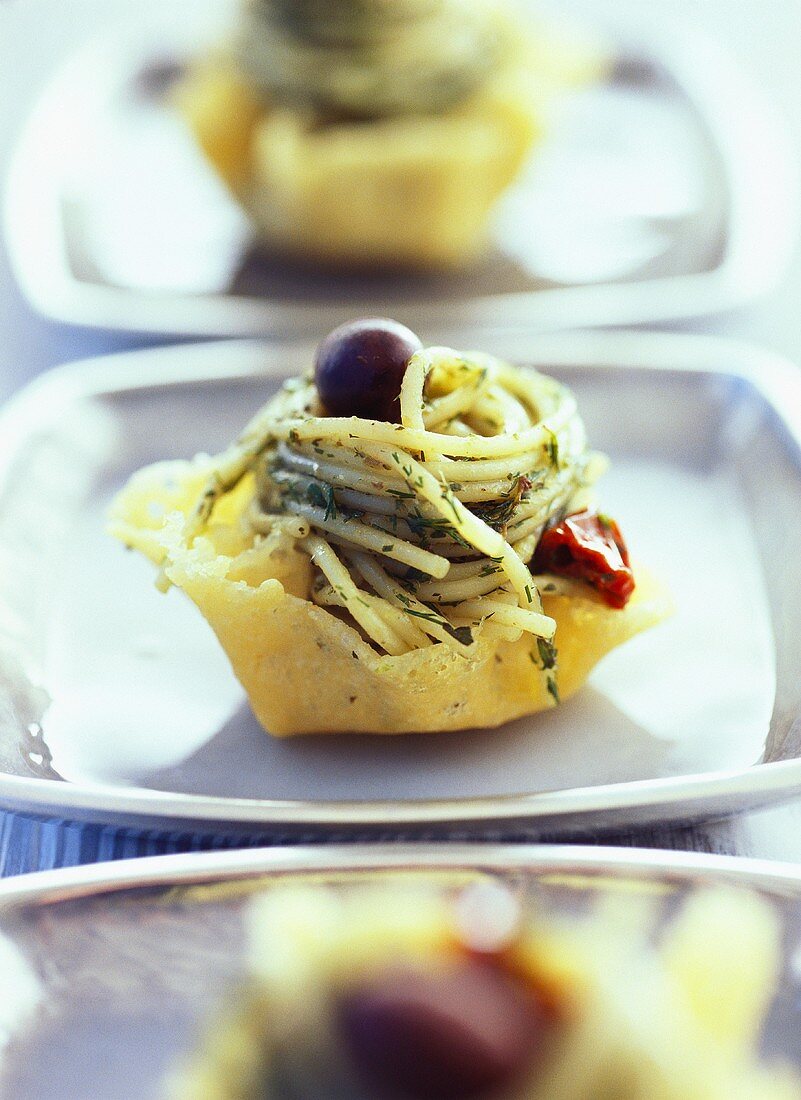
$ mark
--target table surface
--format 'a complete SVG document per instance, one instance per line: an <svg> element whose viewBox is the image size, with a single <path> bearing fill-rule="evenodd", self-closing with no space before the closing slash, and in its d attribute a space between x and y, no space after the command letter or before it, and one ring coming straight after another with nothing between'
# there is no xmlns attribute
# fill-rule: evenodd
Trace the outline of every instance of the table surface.
<svg viewBox="0 0 801 1100"><path fill-rule="evenodd" d="M131 6L128 0L0 0L0 180L5 170L14 141L26 111L59 58L99 26ZM750 68L784 115L796 150L801 155L801 5L798 0L657 0L661 11L710 31ZM35 375L56 363L152 343L102 332L89 333L45 321L32 313L16 289L0 242L0 401ZM603 840L623 845L692 850L801 861L801 799L779 808L692 827L639 830ZM782 284L763 300L736 313L673 326L679 330L713 333L750 340L781 352L801 364L801 322L798 315L801 290L801 246ZM5 829L0 840L0 867L7 871L27 866L12 849L19 842L19 830ZM603 7L610 0L582 0L585 11ZM618 8L625 2L634 11L641 0L617 0ZM114 850L112 855L137 853ZM140 6L150 0L134 0Z"/></svg>

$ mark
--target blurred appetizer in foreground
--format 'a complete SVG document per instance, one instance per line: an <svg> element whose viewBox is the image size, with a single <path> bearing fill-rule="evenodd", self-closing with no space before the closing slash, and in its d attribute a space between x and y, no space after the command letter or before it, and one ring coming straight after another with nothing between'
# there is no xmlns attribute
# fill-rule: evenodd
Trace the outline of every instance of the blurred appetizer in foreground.
<svg viewBox="0 0 801 1100"><path fill-rule="evenodd" d="M480 353L424 346L412 332L393 321L369 320L341 326L318 349L314 373L288 381L255 416L228 450L214 457L156 464L137 473L112 505L111 532L160 566L162 584L179 586L195 602L218 636L264 728L276 735L339 731L389 733L491 727L550 706L578 690L603 654L666 616L670 600L646 571L633 569L617 522L595 507L592 487L606 460L589 449L573 395L556 380Z"/></svg>
<svg viewBox="0 0 801 1100"><path fill-rule="evenodd" d="M510 0L249 0L231 47L198 62L178 90L177 102L203 152L247 212L261 237L277 250L332 264L421 268L458 266L474 258L484 247L489 214L496 199L516 176L540 132L543 104L557 87L589 77L603 65L596 51L537 36Z"/></svg>
<svg viewBox="0 0 801 1100"><path fill-rule="evenodd" d="M456 891L413 877L336 891L320 886L275 886L250 907L249 978L209 1030L203 1047L170 1084L172 1100L490 1100L800 1100L801 1086L791 1070L761 1066L756 1051L760 1028L773 995L779 964L779 928L771 907L754 894L713 888L690 896L672 922L657 935L655 898L624 891L577 918L526 909L497 881L480 878Z"/></svg>

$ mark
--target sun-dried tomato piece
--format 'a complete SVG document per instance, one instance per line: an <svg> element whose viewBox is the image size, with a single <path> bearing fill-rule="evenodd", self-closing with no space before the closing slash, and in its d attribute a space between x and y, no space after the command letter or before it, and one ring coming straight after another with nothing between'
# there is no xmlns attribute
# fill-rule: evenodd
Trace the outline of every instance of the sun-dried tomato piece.
<svg viewBox="0 0 801 1100"><path fill-rule="evenodd" d="M616 522L603 514L584 511L569 516L543 532L533 557L534 573L548 572L575 578L590 585L599 591L609 606L619 609L625 606L635 587L627 548Z"/></svg>

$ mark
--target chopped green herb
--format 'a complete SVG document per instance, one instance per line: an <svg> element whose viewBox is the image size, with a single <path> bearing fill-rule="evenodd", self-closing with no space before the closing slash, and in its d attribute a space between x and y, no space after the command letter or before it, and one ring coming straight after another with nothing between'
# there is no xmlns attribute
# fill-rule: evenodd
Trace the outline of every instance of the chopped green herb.
<svg viewBox="0 0 801 1100"><path fill-rule="evenodd" d="M410 567L407 571L404 577L404 581L408 583L413 584L430 580L430 575L420 570Z"/></svg>
<svg viewBox="0 0 801 1100"><path fill-rule="evenodd" d="M548 457L551 466L555 469L559 469L559 448L558 439L555 433L550 429L546 428L549 438L545 446L545 452Z"/></svg>
<svg viewBox="0 0 801 1100"><path fill-rule="evenodd" d="M442 494L442 497L449 505L457 521L460 519L460 516L454 500L453 495L448 487L444 487Z"/></svg>
<svg viewBox="0 0 801 1100"><path fill-rule="evenodd" d="M508 526L524 494L528 492L531 486L530 480L519 473L514 473L506 476L510 483L509 490L498 499L472 508L473 513L494 529L501 532Z"/></svg>
<svg viewBox="0 0 801 1100"><path fill-rule="evenodd" d="M315 482L311 482L306 491L306 496L309 502L314 506L324 509L328 507L328 500L325 492L322 486Z"/></svg>
<svg viewBox="0 0 801 1100"><path fill-rule="evenodd" d="M560 697L557 683L555 677L549 676L548 675L546 683L548 693L552 696L556 705L560 705Z"/></svg>
<svg viewBox="0 0 801 1100"><path fill-rule="evenodd" d="M329 485L326 488L326 498L325 514L324 518L326 521L337 516L337 510L334 495L334 490L333 486Z"/></svg>
<svg viewBox="0 0 801 1100"><path fill-rule="evenodd" d="M537 641L537 647L541 664L542 670L552 670L556 668L557 660L557 651L555 646L552 642L538 636Z"/></svg>
<svg viewBox="0 0 801 1100"><path fill-rule="evenodd" d="M407 614L411 615L442 626L450 633L453 629L445 619L432 611L425 611L411 608L409 605L406 609Z"/></svg>
<svg viewBox="0 0 801 1100"><path fill-rule="evenodd" d="M439 517L432 519L427 518L420 513L419 509L416 509L404 518L412 531L425 547L427 537L443 539L448 538L462 546L472 548L470 543L466 541L456 529L447 521Z"/></svg>

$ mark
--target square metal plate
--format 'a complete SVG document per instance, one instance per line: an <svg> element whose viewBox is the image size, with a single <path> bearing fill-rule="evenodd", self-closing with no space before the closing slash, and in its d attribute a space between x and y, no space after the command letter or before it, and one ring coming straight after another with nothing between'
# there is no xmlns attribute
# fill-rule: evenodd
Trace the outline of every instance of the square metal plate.
<svg viewBox="0 0 801 1100"><path fill-rule="evenodd" d="M437 830L452 835L610 829L642 822L708 816L776 801L801 790L801 623L801 562L788 548L801 544L801 376L782 360L740 345L703 337L591 332L557 337L499 336L486 350L557 373L575 389L592 444L611 454L612 469L600 486L599 499L619 520L635 556L661 575L674 593L674 618L608 656L579 695L553 711L495 729L426 736L269 738L260 730L207 624L177 590L161 597L148 564L124 550L104 533L104 508L129 474L144 463L222 448L278 383L310 362L311 348L234 343L151 350L63 368L35 382L0 418L0 670L0 806L144 828L182 821L196 828L290 834Z"/></svg>

